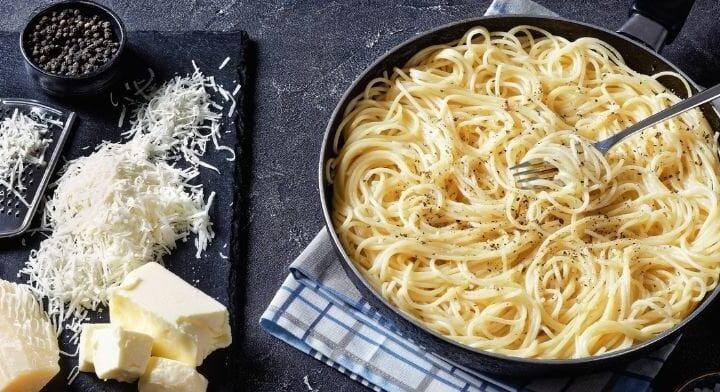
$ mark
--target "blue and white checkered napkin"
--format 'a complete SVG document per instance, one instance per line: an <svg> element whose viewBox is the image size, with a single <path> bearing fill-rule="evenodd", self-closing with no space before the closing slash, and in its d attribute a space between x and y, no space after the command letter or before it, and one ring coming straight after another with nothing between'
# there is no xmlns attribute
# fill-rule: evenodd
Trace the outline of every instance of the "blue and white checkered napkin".
<svg viewBox="0 0 720 392"><path fill-rule="evenodd" d="M619 391L649 391L651 382L674 347L675 342L645 358L633 362L624 369L579 377L527 380L508 380L475 372L452 363L426 351L416 344L402 337L389 321L368 305L346 275L340 264L328 234L323 229L290 267L292 271L260 320L261 326L272 335L377 391L548 391L594 391L606 388Z"/></svg>
<svg viewBox="0 0 720 392"><path fill-rule="evenodd" d="M328 234L323 229L290 267L291 272L261 318L260 324L267 332L345 374L351 378L377 391L571 391L619 390L645 391L651 389L651 383L676 344L677 340L649 356L635 361L624 368L581 377L523 380L508 380L472 371L426 351L419 345L401 336L391 323L368 305L346 275L339 262ZM486 14L515 13L554 15L550 11L528 0L495 0Z"/></svg>

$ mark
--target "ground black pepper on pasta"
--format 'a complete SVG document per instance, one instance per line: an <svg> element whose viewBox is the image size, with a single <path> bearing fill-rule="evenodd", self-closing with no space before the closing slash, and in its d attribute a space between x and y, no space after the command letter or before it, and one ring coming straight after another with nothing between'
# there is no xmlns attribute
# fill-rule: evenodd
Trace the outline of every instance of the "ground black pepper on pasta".
<svg viewBox="0 0 720 392"><path fill-rule="evenodd" d="M347 109L335 147L337 154L328 164L333 188L333 223L341 242L365 277L390 303L445 336L471 347L521 357L564 359L598 355L628 347L656 336L681 321L720 280L720 263L716 234L720 229L720 167L716 155L718 147L709 124L696 109L627 140L603 156L590 145L679 100L656 80L658 76L670 75L683 82L680 74L641 75L627 67L613 47L592 37L570 41L531 26L519 26L508 32L490 32L478 26L459 40L420 51L401 69L373 81ZM533 158L546 160L559 167L558 180L541 191L519 189L508 167Z"/></svg>
<svg viewBox="0 0 720 392"><path fill-rule="evenodd" d="M115 55L119 48L118 38L113 30L111 22L99 15L90 15L83 11L73 8L60 11L54 11L43 16L31 28L26 37L26 50L32 62L45 71L55 74L69 76L80 76L97 71Z"/></svg>

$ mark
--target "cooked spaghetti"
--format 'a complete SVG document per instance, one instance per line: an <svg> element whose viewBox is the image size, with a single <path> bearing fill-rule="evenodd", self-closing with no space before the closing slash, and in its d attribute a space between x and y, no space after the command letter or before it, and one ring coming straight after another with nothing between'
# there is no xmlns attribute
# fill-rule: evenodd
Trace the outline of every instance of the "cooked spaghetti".
<svg viewBox="0 0 720 392"><path fill-rule="evenodd" d="M364 275L389 302L436 332L474 348L520 357L539 358L580 358L626 348L660 334L682 320L717 286L720 269L720 189L717 139L701 112L695 109L627 139L603 156L590 145L680 100L657 79L680 78L690 93L690 88L680 75L665 72L649 76L632 71L613 47L595 38L566 39L531 26L519 26L507 32L489 32L481 27L470 30L458 41L426 48L412 57L405 66L372 81L349 105L334 144L336 155L327 166L327 178L333 185L333 224L345 249ZM520 190L508 168L530 158L540 158L560 168L557 177L540 190Z"/></svg>

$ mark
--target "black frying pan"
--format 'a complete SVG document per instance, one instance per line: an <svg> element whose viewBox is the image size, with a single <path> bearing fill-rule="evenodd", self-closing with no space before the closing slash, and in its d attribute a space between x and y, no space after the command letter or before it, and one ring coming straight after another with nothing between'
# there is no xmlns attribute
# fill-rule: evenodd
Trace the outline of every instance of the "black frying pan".
<svg viewBox="0 0 720 392"><path fill-rule="evenodd" d="M360 94L371 80L396 66L402 66L413 54L426 47L456 40L472 27L482 26L491 31L506 31L518 25L533 25L572 40L582 37L594 37L609 43L620 52L630 67L644 74L651 74L663 71L673 71L689 77L656 52L665 44L672 41L684 23L695 0L637 0L630 11L630 17L618 33L596 26L560 18L523 15L481 17L446 25L417 36L392 49L370 66L348 89L333 113L325 133L320 156L319 173L320 196L326 224L331 238L340 256L341 262L348 275L367 301L389 319L393 320L403 334L431 351L464 366L474 369L509 376L544 376L593 371L619 365L642 354L658 348L673 340L683 328L705 310L718 294L718 289L708 294L703 302L685 319L673 328L650 340L627 349L593 357L565 360L548 360L516 358L466 347L426 328L416 320L398 311L377 293L357 269L342 246L335 232L331 217L332 187L325 181L324 170L327 160L333 156L332 142L349 101ZM702 110L714 130L720 131L720 119L717 112L707 104ZM669 78L661 82L683 97L685 88L677 81ZM692 89L697 90L698 86L691 81Z"/></svg>

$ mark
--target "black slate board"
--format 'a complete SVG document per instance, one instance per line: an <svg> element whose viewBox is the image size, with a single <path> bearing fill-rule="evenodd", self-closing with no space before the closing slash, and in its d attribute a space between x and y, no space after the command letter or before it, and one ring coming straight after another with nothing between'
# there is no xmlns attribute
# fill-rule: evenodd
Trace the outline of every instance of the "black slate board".
<svg viewBox="0 0 720 392"><path fill-rule="evenodd" d="M245 119L244 87L238 97L238 116L224 124L222 144L235 147L237 158L235 162L227 162L227 152L210 150L204 160L219 168L221 173L202 168L200 180L205 186L206 198L212 190L217 193L211 210L215 239L200 259L195 259L195 248L192 241L179 244L178 249L164 259L168 268L203 291L227 305L231 312L234 337L239 335L237 327L239 314L235 296L238 264L241 259L238 242L242 207L243 155L242 151ZM206 74L215 76L217 83L232 91L237 84L245 85L245 54L248 41L245 32L195 32L181 33L137 31L129 33L129 49L125 56L125 80L132 81L148 77L148 67L153 69L159 81L167 80L176 73L183 75L193 71L191 60ZM69 159L90 154L94 147L104 140L120 141L120 131L117 126L120 112L118 107L113 107L108 94L82 99L59 99L44 95L25 74L18 46L18 34L0 32L0 97L33 98L78 112L79 120L65 146L63 157ZM199 370L209 379L211 392L241 389L237 376L236 361L238 357L237 341L230 348L217 351L207 358ZM77 357L61 356L61 372L45 390L52 391L135 391L136 385L101 381L91 373L80 373L73 385L67 386L65 380L69 372L77 363ZM27 259L29 251L37 247L41 236L27 234L22 238L0 241L0 277L14 281L23 282L27 279L17 273ZM120 97L125 91L123 81L115 89L114 97ZM72 351L74 347L67 344L65 336L61 341L61 350ZM227 56L231 59L222 70L217 69ZM107 314L101 313L92 320L107 320ZM221 252L229 258L220 257Z"/></svg>

